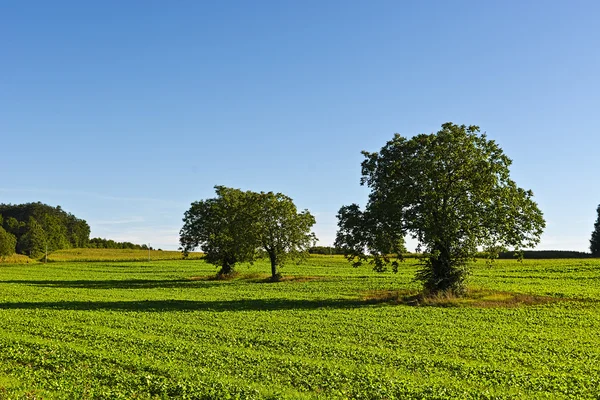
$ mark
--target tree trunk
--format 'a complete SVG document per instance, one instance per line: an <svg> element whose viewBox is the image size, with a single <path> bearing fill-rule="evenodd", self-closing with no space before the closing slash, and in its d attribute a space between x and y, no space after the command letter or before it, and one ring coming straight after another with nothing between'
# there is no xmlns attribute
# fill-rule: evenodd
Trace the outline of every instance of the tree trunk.
<svg viewBox="0 0 600 400"><path fill-rule="evenodd" d="M233 268L232 264L225 262L224 262L221 267L221 268L218 273L219 276L223 276L231 274L233 272Z"/></svg>
<svg viewBox="0 0 600 400"><path fill-rule="evenodd" d="M467 271L463 263L453 260L449 250L446 246L440 244L434 247L436 255L429 258L428 262L425 266L424 273L420 275L423 277L424 287L426 291L432 294L450 292L456 295L462 295L466 291L465 282Z"/></svg>
<svg viewBox="0 0 600 400"><path fill-rule="evenodd" d="M271 271L272 275L271 280L275 281L279 280L279 275L277 272L277 260L276 255L274 251L270 251L268 252L271 264Z"/></svg>
<svg viewBox="0 0 600 400"><path fill-rule="evenodd" d="M443 248L437 258L430 259L431 271L429 278L429 282L426 282L429 292L436 293L450 292L456 295L463 295L466 289L465 284L465 280L467 276L467 271L461 263L453 262L447 249Z"/></svg>

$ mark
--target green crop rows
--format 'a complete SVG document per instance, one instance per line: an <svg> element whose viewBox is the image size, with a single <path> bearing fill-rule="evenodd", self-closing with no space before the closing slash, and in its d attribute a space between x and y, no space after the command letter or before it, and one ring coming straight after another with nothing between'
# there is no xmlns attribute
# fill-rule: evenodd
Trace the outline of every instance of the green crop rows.
<svg viewBox="0 0 600 400"><path fill-rule="evenodd" d="M367 267L353 269L340 257L312 257L303 266L288 265L283 271L287 281L266 283L267 263L239 267L240 275L229 282L209 279L216 269L198 260L115 263L63 263L0 266L0 398L73 398L300 399L325 398L353 399L466 398L600 398L600 260L499 261L491 268L478 261L469 284L475 290L539 295L543 302L422 305L380 298L376 294L419 289L411 280L414 273L413 261L403 264L399 274L376 274Z"/></svg>

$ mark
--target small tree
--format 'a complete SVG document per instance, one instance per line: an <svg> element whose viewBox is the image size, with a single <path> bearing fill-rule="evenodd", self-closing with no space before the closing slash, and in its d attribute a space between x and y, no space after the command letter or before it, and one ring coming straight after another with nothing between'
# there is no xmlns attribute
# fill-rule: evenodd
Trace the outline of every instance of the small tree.
<svg viewBox="0 0 600 400"><path fill-rule="evenodd" d="M267 192L253 193L256 218L252 231L258 240L258 244L270 257L272 280L277 280L281 277L278 270L290 259L301 259L308 254L308 248L317 241L315 234L310 231L315 222L315 218L306 209L299 213L292 199L280 193Z"/></svg>
<svg viewBox="0 0 600 400"><path fill-rule="evenodd" d="M594 230L592 233L590 241L590 249L593 256L600 256L600 204L597 208L597 216L598 214L596 221L594 225Z"/></svg>
<svg viewBox="0 0 600 400"><path fill-rule="evenodd" d="M233 273L236 262L248 262L254 260L256 255L256 239L247 229L253 225L252 215L247 211L251 209L250 196L243 191L222 186L215 186L217 197L192 203L191 207L185 214L183 219L184 224L180 232L180 239L181 249L185 255L199 246L205 254L205 261L215 265L220 266L219 275L227 275Z"/></svg>
<svg viewBox="0 0 600 400"><path fill-rule="evenodd" d="M506 247L518 249L536 246L545 224L542 214L532 199L533 193L520 188L510 179L509 168L511 161L494 141L478 134L479 127L445 123L437 134L421 134L408 139L397 134L377 153L363 152L362 175L361 184L370 187L369 201L363 213L356 205L341 208L338 215L340 228L335 244L351 249L349 256L365 256L365 250L371 250L377 269L381 269L390 262L383 257L382 250L376 239L382 237L390 244L407 234L418 240L419 246L425 250L426 256L416 278L421 281L428 292L450 291L459 294L463 292L465 280L468 274L467 262L473 259L480 246L493 254Z"/></svg>

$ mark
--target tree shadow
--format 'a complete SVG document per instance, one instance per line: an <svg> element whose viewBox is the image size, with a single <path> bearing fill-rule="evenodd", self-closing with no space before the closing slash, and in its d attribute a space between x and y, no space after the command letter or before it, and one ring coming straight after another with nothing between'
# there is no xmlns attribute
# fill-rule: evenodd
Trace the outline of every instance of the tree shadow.
<svg viewBox="0 0 600 400"><path fill-rule="evenodd" d="M288 299L242 299L238 300L197 301L191 300L154 300L132 301L67 301L45 302L12 302L0 303L0 309L5 310L30 309L42 309L88 311L99 310L148 312L187 311L204 311L215 312L238 311L262 311L295 310L338 309L352 309L382 303L389 303L388 301L355 299L298 300Z"/></svg>
<svg viewBox="0 0 600 400"><path fill-rule="evenodd" d="M0 283L18 284L56 288L70 288L93 289L141 289L164 288L206 288L222 284L215 281L206 280L176 279L164 280L130 279L123 279L121 280L16 280L0 281Z"/></svg>
<svg viewBox="0 0 600 400"><path fill-rule="evenodd" d="M125 279L103 280L10 280L0 281L0 283L29 285L56 288L105 289L141 289L164 288L206 288L224 284L224 283L235 280L258 283L296 282L300 283L323 279L322 277L310 276L285 276L277 281L273 281L269 274L238 274L230 277L221 277L217 275L195 276L188 278L163 280L151 279Z"/></svg>

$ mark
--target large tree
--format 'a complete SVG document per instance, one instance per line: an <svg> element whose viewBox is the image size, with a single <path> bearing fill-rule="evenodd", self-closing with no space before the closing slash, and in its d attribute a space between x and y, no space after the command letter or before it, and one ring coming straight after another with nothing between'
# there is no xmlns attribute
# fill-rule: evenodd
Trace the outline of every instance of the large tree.
<svg viewBox="0 0 600 400"><path fill-rule="evenodd" d="M253 205L256 215L253 228L254 234L258 239L258 243L267 254L271 264L272 280L278 280L280 276L278 269L291 259L300 259L308 254L308 250L316 241L316 235L310 231L315 222L315 218L306 209L299 213L291 198L283 194L270 192L266 193L262 192L251 195L255 198Z"/></svg>
<svg viewBox="0 0 600 400"><path fill-rule="evenodd" d="M592 233L590 241L590 250L593 256L600 256L600 204L597 208L597 217L596 221L594 225L594 230Z"/></svg>
<svg viewBox="0 0 600 400"><path fill-rule="evenodd" d="M223 186L215 186L217 197L209 199L193 202L189 210L184 213L184 224L180 232L180 244L184 255L200 246L205 255L205 261L220 267L219 275L227 275L233 273L236 262L248 262L254 260L256 252L256 238L248 229L253 223L252 214L247 211L251 209L251 198L247 193L237 189L228 188Z"/></svg>
<svg viewBox="0 0 600 400"><path fill-rule="evenodd" d="M317 238L309 231L316 220L307 210L298 213L292 199L280 193L243 191L222 186L215 186L217 197L192 203L191 207L184 215L184 224L180 233L180 244L184 254L200 246L205 255L205 261L221 267L219 274L231 274L237 262L251 262L260 257L262 252L266 253L270 260L273 280L279 277L278 269L289 259L302 256Z"/></svg>
<svg viewBox="0 0 600 400"><path fill-rule="evenodd" d="M336 245L347 249L349 257L366 258L365 251L370 249L379 269L390 261L382 256L386 247L407 233L417 240L425 254L424 261L417 275L427 292L450 291L459 294L463 292L468 271L467 264L481 248L493 253L506 248L517 250L533 247L538 243L545 224L542 213L532 199L533 192L519 188L510 178L509 169L511 161L494 141L479 133L479 127L445 123L439 132L432 134L419 134L409 139L397 134L378 152L363 152L361 185L367 185L371 190L365 211L361 211L357 205L342 207L338 215L339 228ZM387 245L370 246L379 238L387 238Z"/></svg>

